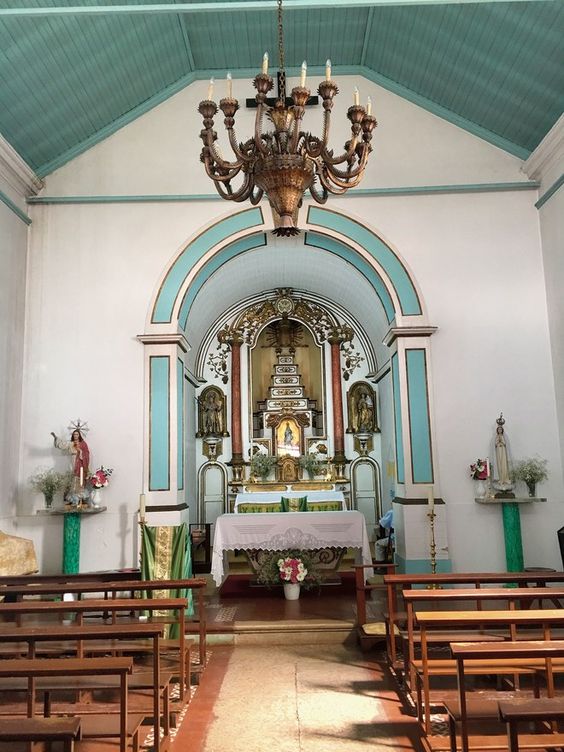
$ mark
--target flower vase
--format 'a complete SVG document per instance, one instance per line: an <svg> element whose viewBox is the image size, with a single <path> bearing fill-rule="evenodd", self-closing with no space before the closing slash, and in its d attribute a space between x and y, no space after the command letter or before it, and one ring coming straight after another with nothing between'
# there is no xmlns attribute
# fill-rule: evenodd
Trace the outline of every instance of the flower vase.
<svg viewBox="0 0 564 752"><path fill-rule="evenodd" d="M99 508L101 505L101 500L102 496L100 488L93 488L90 494L90 503L93 508Z"/></svg>
<svg viewBox="0 0 564 752"><path fill-rule="evenodd" d="M44 493L45 503L45 508L49 510L52 508L53 500L53 494L51 493Z"/></svg>
<svg viewBox="0 0 564 752"><path fill-rule="evenodd" d="M479 479L475 479L475 494L476 498L480 498L481 499L485 497L487 490L487 485L485 480Z"/></svg>
<svg viewBox="0 0 564 752"><path fill-rule="evenodd" d="M283 585L285 598L288 600L295 600L299 599L300 593L300 582L294 583L288 582L284 582Z"/></svg>
<svg viewBox="0 0 564 752"><path fill-rule="evenodd" d="M527 484L528 491L528 495L531 499L536 497L536 483L532 482L528 483Z"/></svg>

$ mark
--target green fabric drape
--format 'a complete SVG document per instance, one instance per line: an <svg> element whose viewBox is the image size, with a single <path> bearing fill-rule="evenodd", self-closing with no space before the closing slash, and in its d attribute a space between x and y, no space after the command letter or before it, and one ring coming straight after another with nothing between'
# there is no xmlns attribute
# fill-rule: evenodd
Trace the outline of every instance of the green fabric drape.
<svg viewBox="0 0 564 752"><path fill-rule="evenodd" d="M142 526L141 572L143 579L153 580L164 579L187 579L192 577L192 565L189 533L187 523L172 527L151 527L146 525ZM185 614L190 617L194 615L193 596L191 588L171 590L155 591L151 593L143 593L142 597L180 597L188 599ZM174 638L178 637L178 624L173 624L167 636ZM165 540L166 546L162 545Z"/></svg>

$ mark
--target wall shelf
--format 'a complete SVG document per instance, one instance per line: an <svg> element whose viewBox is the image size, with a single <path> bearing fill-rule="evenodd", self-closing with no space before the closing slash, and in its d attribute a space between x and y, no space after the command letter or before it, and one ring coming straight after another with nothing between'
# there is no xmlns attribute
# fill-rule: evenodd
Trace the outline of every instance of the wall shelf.
<svg viewBox="0 0 564 752"><path fill-rule="evenodd" d="M521 497L517 498L474 498L475 502L487 505L492 504L515 503L545 502L548 500L546 498L534 497Z"/></svg>

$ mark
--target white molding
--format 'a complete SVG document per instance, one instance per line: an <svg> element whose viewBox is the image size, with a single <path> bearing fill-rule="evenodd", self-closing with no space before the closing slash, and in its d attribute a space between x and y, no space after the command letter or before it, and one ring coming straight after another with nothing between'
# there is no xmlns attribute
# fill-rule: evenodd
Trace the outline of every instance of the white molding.
<svg viewBox="0 0 564 752"><path fill-rule="evenodd" d="M397 338L404 337L430 337L437 331L438 327L434 326L408 326L400 327L394 326L389 329L382 341L388 348Z"/></svg>
<svg viewBox="0 0 564 752"><path fill-rule="evenodd" d="M19 194L26 198L31 194L36 195L44 186L43 182L2 135L0 133L0 176Z"/></svg>
<svg viewBox="0 0 564 752"><path fill-rule="evenodd" d="M561 173L564 166L564 113L560 117L541 142L525 162L522 167L522 171L530 178L537 180L544 176L548 170L554 168Z"/></svg>
<svg viewBox="0 0 564 752"><path fill-rule="evenodd" d="M137 335L136 339L145 345L175 345L181 348L183 352L187 353L192 348L183 334L179 333L164 333L148 334L143 334Z"/></svg>

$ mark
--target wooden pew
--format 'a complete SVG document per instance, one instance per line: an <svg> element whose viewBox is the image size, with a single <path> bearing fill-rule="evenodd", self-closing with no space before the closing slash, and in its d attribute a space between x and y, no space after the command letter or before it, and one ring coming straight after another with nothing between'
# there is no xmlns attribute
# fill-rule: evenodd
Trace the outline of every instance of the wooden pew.
<svg viewBox="0 0 564 752"><path fill-rule="evenodd" d="M468 716L467 707L466 678L469 668L479 662L489 663L491 673L507 673L506 665L512 663L516 666L525 665L531 669L546 674L548 697L554 697L554 688L553 671L564 670L564 641L551 641L548 637L546 641L528 642L507 642L500 644L451 644L451 650L456 662L460 716L460 736L462 752L469 752ZM547 746L564 747L564 733L550 738L536 736L523 740L523 747L543 748ZM499 737L499 749L505 749L506 737ZM487 746L491 748L495 746L495 737L488 739ZM511 713L513 721L525 720L524 716L519 717ZM560 701L561 712L560 717L564 717L564 701ZM478 748L482 747L484 743L482 737L478 742ZM542 711L535 717L540 720ZM536 705L538 711L543 706ZM550 624L546 629L550 633ZM536 700L532 700L533 707Z"/></svg>
<svg viewBox="0 0 564 752"><path fill-rule="evenodd" d="M0 678L26 678L28 683L28 695L27 699L28 717L33 718L35 714L35 698L36 680L41 677L48 678L60 676L69 678L84 676L102 676L115 675L119 676L120 686L120 726L119 730L120 752L127 752L128 726L128 675L132 674L133 662L131 658L66 658L64 659L7 659L0 661Z"/></svg>
<svg viewBox="0 0 564 752"><path fill-rule="evenodd" d="M537 722L560 721L564 720L564 703L562 698L540 698L531 700L505 700L499 702L499 715L501 720L507 723L507 740L509 752L520 752L518 724L524 722ZM557 734L553 732L540 738L536 735L532 736L530 741L542 747L564 747L564 733Z"/></svg>
<svg viewBox="0 0 564 752"><path fill-rule="evenodd" d="M366 582L364 573L366 569L373 569L376 575L392 574L395 570L396 564L387 562L375 562L371 565L353 565L355 577L356 610L357 614L356 627L361 649L366 649L381 636L385 638L387 644L389 640L387 619L384 624L367 622L367 599L374 590L384 590L384 584L374 582L370 583Z"/></svg>
<svg viewBox="0 0 564 752"><path fill-rule="evenodd" d="M75 601L40 601L28 600L12 603L0 603L0 616L11 616L21 623L21 617L25 615L44 616L57 614L60 618L64 615L75 614L78 624L83 624L84 615L101 612L111 614L111 623L116 623L117 613L124 613L129 614L133 612L146 611L174 610L177 614L179 629L179 674L180 700L184 700L186 686L188 686L185 635L185 615L186 599L180 598L145 599L116 599L91 599ZM130 618L131 623L138 623L138 621ZM158 621L158 617L154 617L153 621ZM121 620L124 623L123 616Z"/></svg>
<svg viewBox="0 0 564 752"><path fill-rule="evenodd" d="M139 624L101 625L89 625L81 626L73 624L66 626L16 627L9 630L4 628L0 629L0 641L13 646L23 642L27 647L27 658L32 659L37 657L37 647L39 643L63 642L63 649L74 648L78 658L84 658L84 642L101 639L106 642L110 640L151 640L153 661L151 676L147 678L143 673L134 673L129 681L129 687L138 689L151 688L153 693L153 704L152 711L154 726L155 739L159 739L160 718L163 719L165 742L169 734L169 691L170 675L163 676L160 667L160 657L159 642L164 629L163 624L137 623ZM100 689L99 681L87 682L82 677L77 687L81 689ZM37 688L48 693L53 686L43 682ZM19 683L10 682L7 689L15 689ZM106 679L103 688L112 688ZM73 680L71 687L75 689L77 685ZM163 696L162 711L160 700ZM4 688L0 681L0 691Z"/></svg>
<svg viewBox="0 0 564 752"><path fill-rule="evenodd" d="M36 583L38 584L51 583L64 583L85 581L114 582L121 580L134 580L141 579L141 573L140 569L134 568L128 569L109 570L94 572L87 572L71 574L52 574L48 575L34 574L11 576L0 576L0 585L16 585Z"/></svg>
<svg viewBox="0 0 564 752"><path fill-rule="evenodd" d="M81 724L80 719L75 717L64 717L62 718L20 718L0 719L0 745L6 742L62 742L64 752L73 752L75 740L79 739Z"/></svg>
<svg viewBox="0 0 564 752"><path fill-rule="evenodd" d="M96 581L83 580L70 583L51 582L39 583L28 583L12 585L0 585L0 597L5 596L17 601L22 600L27 596L62 596L70 591L81 599L87 594L100 593L106 598L110 595L115 599L119 593L125 591L130 593L132 598L136 594L147 592L191 589L196 592L200 666L202 670L205 666L206 656L206 613L204 603L204 595L207 584L205 580L200 578L189 579L163 580L121 580L116 582Z"/></svg>
<svg viewBox="0 0 564 752"><path fill-rule="evenodd" d="M423 707L423 718L425 733L430 734L430 676L457 676L458 668L456 660L442 659L433 661L429 660L427 634L430 629L448 629L454 628L470 629L499 627L510 630L513 634L518 627L529 626L541 627L545 641L551 641L551 628L564 625L564 609L541 609L541 610L471 611L449 612L417 612L416 618L421 634L421 662L415 662L418 684L422 697L418 702L418 708ZM521 659L515 652L506 659L488 657L473 661L470 667L466 667L466 673L503 675L537 674L542 661L535 664L530 660ZM496 650L515 643L502 642L469 645L469 648L481 648L487 656L487 649ZM564 669L564 661L552 664L552 671ZM551 676L547 680L550 684Z"/></svg>
<svg viewBox="0 0 564 752"><path fill-rule="evenodd" d="M405 674L410 676L409 687L413 690L414 676L415 645L418 639L414 626L415 607L423 602L438 606L443 611L449 604L470 601L476 602L476 609L481 610L487 601L504 601L509 609L519 608L529 608L536 600L542 605L542 600L549 600L560 608L560 601L564 599L564 588L478 588L474 587L439 590L407 590L402 593L407 611L407 634L408 646L406 662L404 666ZM455 641L460 642L499 642L505 639L504 635L484 631L479 629L472 633L458 634L452 628L444 632L427 632L427 642L444 644ZM518 639L514 628L507 637Z"/></svg>
<svg viewBox="0 0 564 752"><path fill-rule="evenodd" d="M499 585L515 583L521 587L533 584L537 587L545 587L552 583L564 583L564 571L556 572L482 573L484 572L472 573L418 574L414 573L390 574L384 576L384 583L386 587L388 630L388 634L394 634L394 626L399 625L403 620L398 609L398 591L424 587L435 588L444 588L459 585L466 585L480 589L484 585ZM393 667L397 658L395 640L389 640L387 646L387 652L389 663Z"/></svg>

